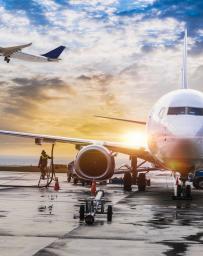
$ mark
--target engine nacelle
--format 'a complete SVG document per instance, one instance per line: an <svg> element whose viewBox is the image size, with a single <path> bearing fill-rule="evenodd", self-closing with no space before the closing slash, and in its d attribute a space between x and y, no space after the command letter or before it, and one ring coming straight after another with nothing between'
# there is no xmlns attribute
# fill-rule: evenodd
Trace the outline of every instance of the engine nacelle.
<svg viewBox="0 0 203 256"><path fill-rule="evenodd" d="M99 181L106 180L112 177L115 167L115 162L114 157L110 151L106 148L104 146L96 145L90 145L81 149L76 156L76 158L74 162L74 168L77 175L81 178L87 180L92 180Z"/></svg>

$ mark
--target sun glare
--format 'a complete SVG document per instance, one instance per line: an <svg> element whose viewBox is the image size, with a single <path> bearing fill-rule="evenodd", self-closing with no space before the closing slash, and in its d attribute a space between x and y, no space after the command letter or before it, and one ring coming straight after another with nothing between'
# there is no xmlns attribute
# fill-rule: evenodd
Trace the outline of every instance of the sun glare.
<svg viewBox="0 0 203 256"><path fill-rule="evenodd" d="M146 142L146 134L143 132L130 132L123 135L123 140L125 144L131 147L135 147L137 148L142 147L146 147L147 143Z"/></svg>

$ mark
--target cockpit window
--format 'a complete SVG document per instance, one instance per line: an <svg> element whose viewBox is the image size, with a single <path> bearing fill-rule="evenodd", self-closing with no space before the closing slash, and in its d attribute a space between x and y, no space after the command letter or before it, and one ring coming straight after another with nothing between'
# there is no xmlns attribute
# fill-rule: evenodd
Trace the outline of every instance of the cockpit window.
<svg viewBox="0 0 203 256"><path fill-rule="evenodd" d="M187 110L187 114L190 115L194 115L203 116L203 108L188 107Z"/></svg>
<svg viewBox="0 0 203 256"><path fill-rule="evenodd" d="M168 112L167 114L170 115L181 115L186 114L185 111L185 107L169 107Z"/></svg>
<svg viewBox="0 0 203 256"><path fill-rule="evenodd" d="M189 107L169 107L168 110L167 114L170 115L192 115L203 116L203 108Z"/></svg>

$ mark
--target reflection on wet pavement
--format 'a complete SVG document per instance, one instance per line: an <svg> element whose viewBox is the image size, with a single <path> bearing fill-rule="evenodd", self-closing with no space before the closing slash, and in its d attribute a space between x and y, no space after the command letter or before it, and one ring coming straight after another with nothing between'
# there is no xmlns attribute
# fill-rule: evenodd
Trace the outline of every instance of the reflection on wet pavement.
<svg viewBox="0 0 203 256"><path fill-rule="evenodd" d="M0 197L1 206L0 217L0 244L1 256L24 255L46 256L81 255L85 256L94 255L115 255L119 256L128 255L148 255L152 256L162 255L173 256L192 255L197 256L202 255L203 249L203 191L194 191L193 201L173 201L171 198L172 187L168 177L167 184L163 181L164 177L157 177L152 186L144 193L137 192L135 186L134 192L124 193L121 186L117 185L111 185L104 187L107 199L112 200L114 214L112 223L106 223L106 216L100 215L96 217L95 225L91 226L87 226L84 222L80 222L77 217L80 200L89 195L89 189L84 187L76 186L65 182L66 177L60 176L61 185L62 189L58 193L54 192L53 188L39 190L32 188L6 188L1 190ZM34 178L33 174L27 174L24 178L33 182ZM3 183L8 183L5 173ZM13 179L9 182L17 183ZM4 241L8 241L6 247Z"/></svg>

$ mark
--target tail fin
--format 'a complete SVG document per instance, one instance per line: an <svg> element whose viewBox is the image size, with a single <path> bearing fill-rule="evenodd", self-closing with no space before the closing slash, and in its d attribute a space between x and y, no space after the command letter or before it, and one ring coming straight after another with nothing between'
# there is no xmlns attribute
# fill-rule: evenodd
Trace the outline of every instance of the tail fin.
<svg viewBox="0 0 203 256"><path fill-rule="evenodd" d="M187 89L188 87L187 72L187 29L185 29L184 42L183 57L182 72L182 89Z"/></svg>
<svg viewBox="0 0 203 256"><path fill-rule="evenodd" d="M46 53L41 55L42 56L52 59L57 59L59 57L66 47L64 46L61 46L57 47L57 48Z"/></svg>

